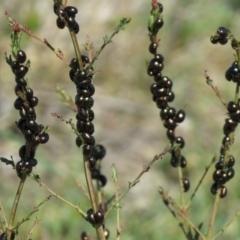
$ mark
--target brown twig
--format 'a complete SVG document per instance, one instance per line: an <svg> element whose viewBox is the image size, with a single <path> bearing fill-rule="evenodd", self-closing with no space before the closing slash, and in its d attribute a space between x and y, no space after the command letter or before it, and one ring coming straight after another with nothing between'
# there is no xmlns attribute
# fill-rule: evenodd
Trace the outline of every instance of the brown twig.
<svg viewBox="0 0 240 240"><path fill-rule="evenodd" d="M45 38L43 39L34 34L29 28L30 27L20 25L16 20L12 20L9 13L6 11L5 10L5 15L9 22L9 24L15 32L16 31L21 31L27 34L31 37L45 44L50 50L54 52L56 56L69 66L69 62L65 59L63 54L61 50L59 49L56 50Z"/></svg>

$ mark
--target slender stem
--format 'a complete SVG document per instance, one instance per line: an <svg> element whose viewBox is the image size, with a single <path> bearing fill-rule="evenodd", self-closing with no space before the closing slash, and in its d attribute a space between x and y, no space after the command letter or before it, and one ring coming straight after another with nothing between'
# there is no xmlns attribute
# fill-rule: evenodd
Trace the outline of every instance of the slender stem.
<svg viewBox="0 0 240 240"><path fill-rule="evenodd" d="M220 192L219 190L221 189L219 189L216 195L214 204L212 213L209 225L208 230L206 237L206 240L210 240L211 238L212 233L213 229L216 216L218 208L218 206L220 198Z"/></svg>
<svg viewBox="0 0 240 240"><path fill-rule="evenodd" d="M182 212L181 211L181 207L165 192L162 187L159 187L158 190L160 194L165 205L171 213L176 220L177 220L179 224L178 224L186 237L188 240L188 238L187 231L186 233L185 227L180 218L181 216L182 215L176 213Z"/></svg>
<svg viewBox="0 0 240 240"><path fill-rule="evenodd" d="M96 196L94 188L92 179L91 174L89 167L89 166L88 162L86 158L88 157L84 155L84 169L85 173L86 181L91 202L93 211L94 211L94 213L98 211L97 199Z"/></svg>
<svg viewBox="0 0 240 240"><path fill-rule="evenodd" d="M181 166L179 164L178 169L179 183L180 193L181 197L182 207L185 207L185 199L184 192L183 179Z"/></svg>
<svg viewBox="0 0 240 240"><path fill-rule="evenodd" d="M207 71L206 69L204 75L206 79L206 83L210 86L220 100L226 109L227 109L227 105L223 98L222 97L221 93L220 92L217 87L213 85L213 78L212 80L208 74L207 75Z"/></svg>
<svg viewBox="0 0 240 240"><path fill-rule="evenodd" d="M46 185L40 178L40 177L37 178L31 175L29 175L32 179L39 183L39 185L46 189L48 191L55 197L64 202L70 206L77 210L78 214L79 212L81 216L86 219L87 217L86 213L82 210L78 207L80 206L75 205L63 198L57 194Z"/></svg>
<svg viewBox="0 0 240 240"><path fill-rule="evenodd" d="M9 22L9 24L13 29L24 32L30 36L43 43L52 51L54 52L56 56L68 65L69 65L68 61L64 58L63 53L59 50L55 50L55 48L51 46L49 42L45 39L43 39L32 33L32 32L28 27L20 25L16 20L12 20L8 12L5 11L5 15Z"/></svg>
<svg viewBox="0 0 240 240"><path fill-rule="evenodd" d="M190 225L191 225L194 230L199 234L199 237L200 235L202 239L205 240L205 237L197 227L187 218L184 214L178 213L182 218L184 218L185 221Z"/></svg>
<svg viewBox="0 0 240 240"><path fill-rule="evenodd" d="M228 227L229 227L231 223L235 221L237 217L238 218L240 215L240 211L238 212L234 215L234 216L227 224L223 226L221 230L216 234L212 240L216 240L227 228Z"/></svg>
<svg viewBox="0 0 240 240"><path fill-rule="evenodd" d="M112 166L113 175L112 177L114 182L115 192L115 200L117 203L118 199L119 193L117 182L118 180L117 173L114 163ZM117 240L120 240L121 229L120 222L120 207L119 202L116 206L116 210L117 212L116 216L117 220Z"/></svg>
<svg viewBox="0 0 240 240"><path fill-rule="evenodd" d="M33 233L34 227L35 229L38 225L40 220L41 222L41 219L37 218L35 219L37 220L35 220L33 225L30 230L26 239L27 240L29 240Z"/></svg>
<svg viewBox="0 0 240 240"><path fill-rule="evenodd" d="M121 230L120 221L120 207L118 204L117 209L117 240L120 240L120 234ZM118 200L118 196L117 198L118 193L116 193L116 201Z"/></svg>
<svg viewBox="0 0 240 240"><path fill-rule="evenodd" d="M112 210L112 209L116 207L117 205L125 196L131 189L132 188L139 182L143 174L149 171L151 165L156 161L162 158L166 153L171 151L174 148L170 147L167 147L163 152L158 155L154 156L154 157L150 163L143 167L142 171L138 174L138 175L132 182L128 182L128 187L125 191L121 196L119 196L118 200L113 203L112 204L112 205L106 213L105 216L107 216Z"/></svg>
<svg viewBox="0 0 240 240"><path fill-rule="evenodd" d="M4 226L5 224L7 228L8 227L8 223L6 217L3 206L0 200L0 211L1 213L0 218L0 222L2 230L3 230L5 226Z"/></svg>
<svg viewBox="0 0 240 240"><path fill-rule="evenodd" d="M15 218L18 205L20 198L23 188L25 180L24 178L24 180L20 180L19 187L18 185L17 193L16 193L13 205L10 216L9 227L11 229L13 228L14 224L14 222Z"/></svg>
<svg viewBox="0 0 240 240"><path fill-rule="evenodd" d="M106 46L110 43L112 39L118 32L116 31L114 31L107 42L104 41L103 45L102 45L98 51L97 51L90 64L89 63L89 67L91 67L97 59L98 57Z"/></svg>
<svg viewBox="0 0 240 240"><path fill-rule="evenodd" d="M95 193L92 179L91 174L88 163L86 154L85 156L84 154L84 169L86 180L87 185L90 198L92 206L93 211L95 214L98 210L97 200L96 195ZM96 226L96 231L98 238L98 240L105 240L104 232L103 227L101 224L100 226Z"/></svg>
<svg viewBox="0 0 240 240"><path fill-rule="evenodd" d="M53 196L51 195L49 196L36 206L34 206L34 207L30 213L24 218L19 222L18 222L14 228L14 229L18 229L20 225L29 220L32 215L36 212L40 210L38 209L49 200L51 200L49 199Z"/></svg>
<svg viewBox="0 0 240 240"><path fill-rule="evenodd" d="M178 162L179 164L177 169L178 169L179 184L180 196L181 196L182 210L184 211L184 215L187 216L187 211L188 207L187 209L186 204L184 191L183 180L182 169L180 165L181 157L181 152L179 148L177 149L176 150L176 154L177 152L176 157L178 158ZM191 234L191 229L188 221L184 221L184 225L186 226L187 232L190 236Z"/></svg>
<svg viewBox="0 0 240 240"><path fill-rule="evenodd" d="M76 179L75 180L79 188L83 191L85 195L88 199L90 202L90 198L88 193L85 187Z"/></svg>
<svg viewBox="0 0 240 240"><path fill-rule="evenodd" d="M80 50L78 42L76 36L75 32L69 29L70 34L73 44L75 52L79 65L80 70L82 71L83 69L83 64Z"/></svg>
<svg viewBox="0 0 240 240"><path fill-rule="evenodd" d="M202 176L200 180L195 189L190 198L190 200L188 204L189 207L191 205L191 201L192 201L196 193L203 181L210 168L212 165L216 160L216 156L214 156L212 160L208 166L206 166L205 171Z"/></svg>
<svg viewBox="0 0 240 240"><path fill-rule="evenodd" d="M96 53L96 54L92 60L89 65L89 69L92 66L97 59L98 57L106 46L110 43L111 43L114 36L119 33L119 31L123 29L124 28L119 27L121 26L121 23L120 23L115 30L111 35L110 38L104 39L104 43L103 44L100 48ZM126 21L125 24L128 24L131 20L131 18L126 18L125 21Z"/></svg>

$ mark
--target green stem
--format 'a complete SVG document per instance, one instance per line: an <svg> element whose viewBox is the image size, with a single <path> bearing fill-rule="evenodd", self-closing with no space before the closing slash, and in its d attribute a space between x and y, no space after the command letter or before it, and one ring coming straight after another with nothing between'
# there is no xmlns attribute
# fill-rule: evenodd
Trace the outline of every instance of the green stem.
<svg viewBox="0 0 240 240"><path fill-rule="evenodd" d="M7 227L8 227L8 223L6 218L3 206L0 200L0 213L1 211L0 218L0 222L2 231L4 231L4 228Z"/></svg>
<svg viewBox="0 0 240 240"><path fill-rule="evenodd" d="M29 220L32 215L36 212L40 210L38 209L49 200L52 196L51 194L50 196L49 196L43 201L39 204L33 208L33 210L24 218L19 222L18 222L14 228L14 229L18 229L20 226L21 225L25 222ZM18 230L17 231L18 233Z"/></svg>
<svg viewBox="0 0 240 240"><path fill-rule="evenodd" d="M194 229L199 235L200 237L201 235L202 240L205 240L205 237L197 227L183 214L178 214Z"/></svg>
<svg viewBox="0 0 240 240"><path fill-rule="evenodd" d="M212 160L208 166L206 166L205 170L200 180L195 189L190 198L190 200L188 204L188 208L190 206L193 199L196 194L196 193L198 190L204 179L213 163L216 161L216 156L214 156Z"/></svg>
<svg viewBox="0 0 240 240"><path fill-rule="evenodd" d="M186 204L185 203L184 189L183 182L183 178L181 166L179 164L178 169L179 183L180 193L182 205L182 206L184 209Z"/></svg>
<svg viewBox="0 0 240 240"><path fill-rule="evenodd" d="M96 54L89 65L89 68L92 66L97 59L98 57L106 46L110 43L111 43L112 38L119 32L116 31L114 32L113 32L108 41L103 43L103 44L100 48L96 53Z"/></svg>
<svg viewBox="0 0 240 240"><path fill-rule="evenodd" d="M117 215L116 213L117 221L117 240L120 240L120 234L121 230L120 221L120 205L118 204L116 205ZM117 203L118 200L119 193L117 185L117 180L114 181L115 191L115 199Z"/></svg>
<svg viewBox="0 0 240 240"><path fill-rule="evenodd" d="M240 216L240 210L239 212L235 214L235 215L227 224L223 226L221 230L220 229L219 233L216 234L212 240L215 240L227 229L228 225L229 227L231 223L235 221L234 220Z"/></svg>
<svg viewBox="0 0 240 240"><path fill-rule="evenodd" d="M73 44L75 52L79 65L80 71L82 71L84 69L82 59L80 50L78 42L76 36L75 32L69 29L69 30Z"/></svg>
<svg viewBox="0 0 240 240"><path fill-rule="evenodd" d="M171 147L167 147L163 152L158 155L156 155L150 163L146 165L134 180L135 181L129 182L128 183L128 187L122 195L113 203L112 204L108 211L106 212L105 216L107 216L112 210L112 209L116 207L119 203L125 196L130 190L132 188L139 182L143 174L149 171L151 165L156 161L162 158L166 153L174 149Z"/></svg>
<svg viewBox="0 0 240 240"><path fill-rule="evenodd" d="M178 169L179 186L180 192L181 201L182 205L182 209L184 213L185 216L187 216L187 211L188 207L187 209L186 204L184 191L183 180L182 169L180 165L181 159L181 152L180 148L177 148L175 152L179 164L177 169ZM191 228L188 221L184 221L184 224L187 230L189 235L191 235Z"/></svg>
<svg viewBox="0 0 240 240"><path fill-rule="evenodd" d="M39 185L46 189L48 191L55 197L64 202L70 206L77 210L77 211L82 217L86 219L87 217L86 213L82 210L78 207L80 206L75 205L63 198L57 194L47 186L45 184L40 178L40 177L37 178L32 176L31 174L30 177L34 180L39 183Z"/></svg>
<svg viewBox="0 0 240 240"><path fill-rule="evenodd" d="M220 192L219 190L221 189L219 189L216 195L214 204L212 213L211 218L209 225L208 230L206 237L206 240L210 240L211 238L212 233L213 229L216 216L218 208L219 201L220 199Z"/></svg>
<svg viewBox="0 0 240 240"><path fill-rule="evenodd" d="M16 193L13 205L12 210L10 215L9 228L12 229L14 225L14 222L15 218L18 205L20 198L23 188L25 180L24 178L24 180L20 180L19 187L18 185L17 193Z"/></svg>
<svg viewBox="0 0 240 240"><path fill-rule="evenodd" d="M88 161L87 160L87 156L84 155L84 168L86 180L88 191L90 197L92 208L94 212L94 213L98 211L97 199L96 196L94 188L92 179L91 174L89 167Z"/></svg>
<svg viewBox="0 0 240 240"><path fill-rule="evenodd" d="M23 32L29 35L29 36L34 38L39 41L45 44L50 50L54 52L56 56L66 63L68 66L69 64L65 58L60 50L55 50L51 45L46 39L42 39L35 35L29 28L18 23L17 22L16 20L13 21L10 16L8 12L5 11L5 15L9 22L9 25L13 28L19 29Z"/></svg>
<svg viewBox="0 0 240 240"><path fill-rule="evenodd" d="M88 190L90 198L93 211L95 214L98 210L98 207L96 195L95 193L92 179L91 174L88 163L86 154L85 156L84 154L84 169L86 180ZM103 227L102 225L95 227L98 238L98 240L105 240L104 232Z"/></svg>

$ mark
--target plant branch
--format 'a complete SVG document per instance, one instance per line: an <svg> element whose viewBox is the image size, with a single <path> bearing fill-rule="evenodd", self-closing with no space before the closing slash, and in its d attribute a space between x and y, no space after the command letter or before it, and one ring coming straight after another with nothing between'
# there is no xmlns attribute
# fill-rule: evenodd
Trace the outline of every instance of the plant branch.
<svg viewBox="0 0 240 240"><path fill-rule="evenodd" d="M118 202L119 192L117 184L117 180L118 180L117 176L117 172L114 163L112 166L112 173L113 171L112 177L114 182L115 190L115 201ZM120 207L119 203L116 204L116 208L117 214L116 213L117 221L117 240L120 240L121 229L120 222Z"/></svg>
<svg viewBox="0 0 240 240"><path fill-rule="evenodd" d="M84 68L83 69L83 64L80 50L79 45L77 40L76 35L74 31L69 29L70 34L73 44L75 52L79 65L80 70L81 72Z"/></svg>
<svg viewBox="0 0 240 240"><path fill-rule="evenodd" d="M234 216L227 224L223 226L221 230L216 234L212 240L215 240L228 228L231 224L233 222L240 216L240 211L238 212L234 215Z"/></svg>
<svg viewBox="0 0 240 240"><path fill-rule="evenodd" d="M84 157L84 169L88 191L90 198L93 211L95 214L98 210L98 207L96 195L94 189L93 183L90 170L89 168L89 164L87 160L87 156L85 154ZM98 238L98 240L105 240L104 232L103 227L102 225L98 226L98 225L95 227Z"/></svg>
<svg viewBox="0 0 240 240"><path fill-rule="evenodd" d="M18 193L16 193L13 205L10 216L9 225L9 229L12 229L14 225L14 222L15 218L18 205L21 195L25 181L25 177L22 181L21 179L18 187L17 192Z"/></svg>
<svg viewBox="0 0 240 240"><path fill-rule="evenodd" d="M41 220L42 219L36 218L36 220L35 220L33 225L30 230L26 239L26 240L30 240L30 238L33 233L34 228L36 228Z"/></svg>
<svg viewBox="0 0 240 240"><path fill-rule="evenodd" d="M71 96L62 89L57 85L55 85L55 89L57 93L60 100L61 101L65 103L67 107L68 107L75 112L77 112L77 108Z"/></svg>
<svg viewBox="0 0 240 240"><path fill-rule="evenodd" d="M191 203L191 202L193 199L195 195L203 181L210 168L212 165L216 160L216 156L214 156L211 161L209 165L207 166L206 167L204 172L195 189L190 198L190 200L188 204L189 207Z"/></svg>
<svg viewBox="0 0 240 240"><path fill-rule="evenodd" d="M26 26L23 26L18 23L17 22L16 20L12 20L8 12L6 11L5 10L5 15L8 20L9 24L12 28L13 30L18 32L21 31L25 33L34 38L42 43L44 43L51 51L55 53L55 55L69 66L69 62L65 59L63 54L60 49L56 50L45 38L43 39L39 38L37 35L33 34L31 30Z"/></svg>
<svg viewBox="0 0 240 240"><path fill-rule="evenodd" d="M205 240L205 237L198 228L198 227L193 224L182 212L178 212L178 216L179 214L187 223L188 221L188 223L199 235L200 237L201 235L202 240Z"/></svg>
<svg viewBox="0 0 240 240"><path fill-rule="evenodd" d="M91 174L89 167L88 160L87 162L87 158L84 154L84 169L85 173L86 181L91 202L93 211L94 211L94 213L98 211L98 207L97 200L95 193L92 179Z"/></svg>
<svg viewBox="0 0 240 240"><path fill-rule="evenodd" d="M4 228L8 227L8 225L6 217L3 206L0 200L0 211L1 215L0 213L0 219L1 229L6 229Z"/></svg>
<svg viewBox="0 0 240 240"><path fill-rule="evenodd" d="M14 230L15 228L17 233L18 231L18 230L20 226L21 225L25 222L29 220L30 220L30 218L33 214L39 210L39 208L49 200L51 200L49 199L53 196L51 195L49 196L36 206L34 206L33 210L24 218L23 218L21 222L18 222L14 228Z"/></svg>
<svg viewBox="0 0 240 240"><path fill-rule="evenodd" d="M206 240L210 240L211 238L212 233L213 229L216 216L219 202L220 198L220 188L217 192L216 197L215 195L215 200L212 213L208 229L206 237Z"/></svg>
<svg viewBox="0 0 240 240"><path fill-rule="evenodd" d="M39 185L46 189L48 191L55 197L64 202L76 210L77 210L77 211L82 217L86 219L87 217L86 213L82 210L80 208L78 205L75 205L63 198L59 195L57 194L47 186L46 185L41 179L39 175L35 174L33 174L33 173L28 176L31 178L38 183L39 183Z"/></svg>
<svg viewBox="0 0 240 240"><path fill-rule="evenodd" d="M76 178L75 181L76 182L78 187L83 191L85 195L88 199L89 201L90 199L89 194L88 193L84 186L85 185L82 185Z"/></svg>
<svg viewBox="0 0 240 240"><path fill-rule="evenodd" d="M115 30L111 35L109 38L107 35L103 38L104 42L102 46L100 48L96 53L94 57L91 62L90 61L89 68L90 68L98 58L101 53L106 46L111 43L114 36L119 33L120 30L124 30L125 27L129 22L130 24L131 18L123 18L121 19L119 24Z"/></svg>
<svg viewBox="0 0 240 240"><path fill-rule="evenodd" d="M213 85L213 81L209 76L207 73L207 70L205 70L204 77L205 75L206 82L213 90L222 103L227 110L227 105L223 98L222 97L222 96L217 87Z"/></svg>
<svg viewBox="0 0 240 240"><path fill-rule="evenodd" d="M174 200L164 191L162 187L159 187L158 190L162 198L164 203L167 207L171 213L178 222L181 229L187 239L189 239L189 233L185 230L186 224L182 224L184 223L178 218L182 216L181 215L177 213L179 213L183 212L182 208L178 205L178 203ZM192 239L191 237L190 239Z"/></svg>
<svg viewBox="0 0 240 240"><path fill-rule="evenodd" d="M171 147L167 146L164 150L163 152L158 155L154 156L154 157L150 163L143 167L142 171L138 174L138 175L132 182L128 182L128 187L125 191L120 197L119 195L118 201L115 201L109 209L105 215L106 217L112 210L112 209L116 207L117 205L125 196L131 189L132 188L139 182L142 175L150 170L150 166L156 161L162 158L165 154L169 152L174 148L177 146L173 146Z"/></svg>

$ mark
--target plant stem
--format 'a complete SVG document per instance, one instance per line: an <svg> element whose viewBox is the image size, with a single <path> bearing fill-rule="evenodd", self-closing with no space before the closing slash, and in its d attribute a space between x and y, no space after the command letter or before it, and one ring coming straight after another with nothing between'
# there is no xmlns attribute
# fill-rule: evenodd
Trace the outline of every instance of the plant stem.
<svg viewBox="0 0 240 240"><path fill-rule="evenodd" d="M113 175L112 177L114 182L115 192L115 200L117 203L118 199L119 193L117 182L118 180L117 173L114 163L112 166ZM116 206L117 215L116 213L117 221L117 240L120 240L121 227L120 224L120 207L119 202Z"/></svg>
<svg viewBox="0 0 240 240"><path fill-rule="evenodd" d="M98 208L97 199L95 193L93 184L90 170L89 169L87 158L86 154L85 156L84 154L84 169L86 180L87 185L90 198L93 211L95 214L98 210ZM103 227L102 225L95 227L98 238L98 240L105 240L104 232Z"/></svg>
<svg viewBox="0 0 240 240"><path fill-rule="evenodd" d="M191 201L192 201L196 193L203 181L210 168L212 165L216 160L216 156L214 156L212 160L208 166L206 166L205 171L202 176L200 180L195 189L190 198L190 200L188 204L189 207L191 205Z"/></svg>
<svg viewBox="0 0 240 240"><path fill-rule="evenodd" d="M59 50L55 50L55 48L51 46L49 42L45 39L42 39L37 36L31 32L31 31L28 27L20 25L20 24L15 21L17 20L12 20L8 12L5 11L5 15L9 22L9 25L13 28L20 31L24 32L30 36L43 43L52 51L56 54L55 55L68 65L69 65L68 61L64 58L63 53Z"/></svg>
<svg viewBox="0 0 240 240"><path fill-rule="evenodd" d="M70 34L73 44L75 52L79 65L80 70L81 72L84 68L83 69L83 64L80 50L78 42L76 36L75 32L69 29Z"/></svg>
<svg viewBox="0 0 240 240"><path fill-rule="evenodd" d="M188 224L192 226L192 227L199 235L200 237L201 235L202 240L205 240L205 237L197 227L187 218L184 214L178 213L183 219L184 217L184 219Z"/></svg>
<svg viewBox="0 0 240 240"><path fill-rule="evenodd" d="M86 219L87 217L86 213L82 210L78 207L80 206L74 205L70 202L63 198L57 194L47 186L46 185L40 178L39 176L37 177L36 177L32 174L28 176L30 177L34 180L39 183L39 185L46 189L48 191L55 197L64 202L75 209L76 209L78 213L80 213L81 216Z"/></svg>
<svg viewBox="0 0 240 240"><path fill-rule="evenodd" d="M220 232L216 234L212 240L216 240L227 228L229 225L230 227L230 225L234 220L240 216L240 210L239 212L235 214L233 218L225 225L224 225L220 231L218 231Z"/></svg>
<svg viewBox="0 0 240 240"><path fill-rule="evenodd" d="M97 59L99 55L100 55L102 51L108 44L112 42L113 37L117 34L118 34L121 29L119 28L120 24L116 29L111 35L110 38L109 37L107 41L104 40L104 42L102 46L100 48L96 53L96 54L92 60L89 65L89 69L92 66ZM131 20L131 18L126 18L125 20L129 21L128 22L128 24Z"/></svg>
<svg viewBox="0 0 240 240"><path fill-rule="evenodd" d="M0 213L1 211L0 218L0 222L2 230L4 229L4 224L5 224L7 228L8 226L8 225L4 210L3 206L0 200Z"/></svg>
<svg viewBox="0 0 240 240"><path fill-rule="evenodd" d="M180 192L181 197L182 207L185 207L185 203L184 188L183 183L182 179L183 179L181 166L179 165L177 169L178 169L179 182Z"/></svg>
<svg viewBox="0 0 240 240"><path fill-rule="evenodd" d="M221 189L219 189L216 195L214 204L212 213L208 229L208 231L206 236L206 240L210 240L211 238L212 233L213 229L216 216L219 202L220 198L220 192L219 190Z"/></svg>
<svg viewBox="0 0 240 240"><path fill-rule="evenodd" d="M183 213L185 217L184 219L184 224L186 228L189 235L191 235L191 229L189 223L190 222L185 220L187 217L185 216L189 215L187 214L187 210L185 198L183 182L182 168L181 168L180 164L179 164L177 168L178 169L179 185L181 200ZM181 160L181 153L180 149L177 149L176 151L176 155L178 159L178 163L180 163Z"/></svg>
<svg viewBox="0 0 240 240"><path fill-rule="evenodd" d="M112 209L116 207L117 205L125 196L130 190L133 187L139 182L143 174L149 171L151 165L156 161L162 158L166 153L174 149L171 147L167 147L163 152L158 155L154 156L154 157L150 163L143 167L142 171L141 171L138 175L132 182L128 182L128 187L125 191L121 196L119 196L118 200L113 203L112 204L112 205L106 213L105 216L107 216L112 210Z"/></svg>
<svg viewBox="0 0 240 240"><path fill-rule="evenodd" d="M14 228L14 229L18 229L20 225L29 220L32 215L36 212L40 210L38 209L49 200L51 200L49 199L53 196L51 195L49 196L41 202L41 203L34 207L32 211L24 218L19 222L18 222Z"/></svg>
<svg viewBox="0 0 240 240"><path fill-rule="evenodd" d="M88 191L90 197L92 208L94 212L94 213L98 211L98 207L97 200L95 193L95 192L92 180L91 173L89 169L88 161L87 160L87 156L84 155L84 168L86 180Z"/></svg>
<svg viewBox="0 0 240 240"><path fill-rule="evenodd" d="M13 205L10 216L9 227L9 229L12 229L14 225L14 222L15 218L18 205L20 198L23 188L25 180L25 177L22 181L21 179L18 187L17 192L18 193L16 193Z"/></svg>
<svg viewBox="0 0 240 240"><path fill-rule="evenodd" d="M27 240L29 240L33 232L34 228L36 228L39 223L40 220L41 222L41 219L36 218L36 220L35 220L33 225L30 230L26 239Z"/></svg>

